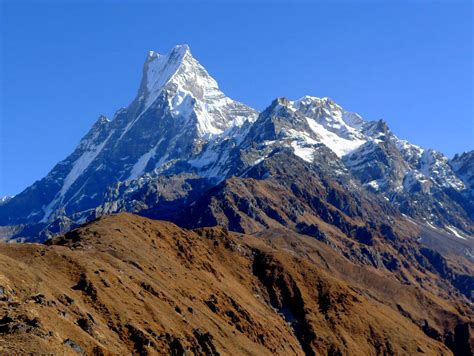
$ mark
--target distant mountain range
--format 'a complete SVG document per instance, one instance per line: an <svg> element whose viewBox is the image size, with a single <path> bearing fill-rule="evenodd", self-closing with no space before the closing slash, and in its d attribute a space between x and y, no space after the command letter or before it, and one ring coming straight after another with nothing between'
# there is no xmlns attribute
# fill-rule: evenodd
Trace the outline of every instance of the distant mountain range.
<svg viewBox="0 0 474 356"><path fill-rule="evenodd" d="M48 175L12 198L4 198L0 204L0 222L3 239L30 240L43 239L104 214L122 211L140 212L153 210L156 215L177 213L230 177L243 177L263 166L279 151L285 151L337 180L344 180L351 188L388 204L399 212L421 223L443 231L460 239L470 239L474 233L473 152L464 153L451 160L435 150L424 149L396 137L384 121L365 121L358 114L347 111L328 98L304 97L294 102L280 97L261 113L224 95L215 81L192 55L188 46L179 45L166 55L150 52L144 64L142 81L136 97L128 107L118 110L111 121L102 115L83 138L72 154L56 165Z"/></svg>

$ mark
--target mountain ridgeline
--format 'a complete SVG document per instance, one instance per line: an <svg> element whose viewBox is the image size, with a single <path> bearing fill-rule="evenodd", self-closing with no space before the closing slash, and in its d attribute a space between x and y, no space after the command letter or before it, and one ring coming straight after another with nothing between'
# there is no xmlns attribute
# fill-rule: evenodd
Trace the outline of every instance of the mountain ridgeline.
<svg viewBox="0 0 474 356"><path fill-rule="evenodd" d="M187 45L176 46L167 56L150 51L144 64L143 75L137 96L129 106L116 112L112 121L102 115L83 138L72 154L56 165L48 175L13 198L1 200L0 209L0 222L3 239L43 239L104 214L122 211L140 212L153 210L156 215L175 215L231 177L242 177L266 165L278 151L288 151L295 159L309 163L320 174L331 176L331 180L343 181L358 193L388 204L395 210L423 224L463 239L472 237L474 212L472 152L457 156L452 160L433 150L426 150L397 138L383 121L365 121L357 114L346 111L330 99L307 96L295 101L279 98L261 113L224 95L215 81L191 54Z"/></svg>

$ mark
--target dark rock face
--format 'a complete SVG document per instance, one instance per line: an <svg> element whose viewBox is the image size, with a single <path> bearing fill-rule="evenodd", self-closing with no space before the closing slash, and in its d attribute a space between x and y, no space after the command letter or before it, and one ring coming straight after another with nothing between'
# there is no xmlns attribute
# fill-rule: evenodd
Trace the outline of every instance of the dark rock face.
<svg viewBox="0 0 474 356"><path fill-rule="evenodd" d="M96 209L96 214L101 215L122 212L133 212L153 218L168 220L172 220L187 206L211 187L209 181L194 174L181 174L170 176L154 176L148 175L143 177L139 180L120 182L115 185L110 187L105 195L103 204Z"/></svg>
<svg viewBox="0 0 474 356"><path fill-rule="evenodd" d="M474 187L474 151L468 151L470 152L465 152L461 154L456 154L453 159L449 161L450 165L459 178L463 180L467 187Z"/></svg>
<svg viewBox="0 0 474 356"><path fill-rule="evenodd" d="M370 190L384 195L404 214L430 223L438 227L453 226L469 235L473 234L472 213L474 206L468 197L471 193L471 187L463 182L461 176L456 173L448 159L440 153L432 150L424 150L399 139L387 128L386 124L380 122L374 125L369 122L364 129L377 139L370 141L343 157L343 161L358 180Z"/></svg>
<svg viewBox="0 0 474 356"><path fill-rule="evenodd" d="M293 155L291 151L278 149L265 160L249 169L242 178L232 177L209 191L188 209L189 213L183 214L187 217L183 221L177 220L181 224L208 226L218 223L230 224L229 229L237 231L252 231L245 228L245 224L251 225L248 219L256 220L260 225L269 226L274 221L284 226L291 227L305 222L304 215L312 214L348 233L352 230L352 226L346 222L343 216L364 220L377 219L385 219L384 212L395 214L395 210L375 196L368 194L358 194L365 190L351 180L349 174L339 176L337 181L331 179L331 171L323 159L312 165Z"/></svg>
<svg viewBox="0 0 474 356"><path fill-rule="evenodd" d="M253 272L263 285L268 293L271 305L281 312L285 319L290 324L306 355L316 355L311 346L312 343L316 341L316 335L312 329L309 322L306 318L305 308L305 304L300 291L296 283L290 275L286 274L282 265L272 256L261 254L257 254L254 259L253 267ZM320 299L320 308L323 313L329 308L328 301L323 295Z"/></svg>

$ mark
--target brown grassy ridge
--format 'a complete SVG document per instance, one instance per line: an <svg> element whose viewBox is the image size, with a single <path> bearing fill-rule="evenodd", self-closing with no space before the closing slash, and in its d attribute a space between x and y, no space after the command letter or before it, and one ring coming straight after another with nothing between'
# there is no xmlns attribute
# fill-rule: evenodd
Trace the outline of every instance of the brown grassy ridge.
<svg viewBox="0 0 474 356"><path fill-rule="evenodd" d="M357 354L371 355L386 354L453 354L446 344L446 332L462 325L469 325L473 318L465 306L445 300L415 286L408 286L380 271L351 263L319 241L285 230L254 236L233 233L221 228L183 229L171 223L152 220L129 214L120 214L102 218L55 239L47 245L31 244L0 244L0 353L133 354L181 354L186 351L192 354L250 355Z"/></svg>

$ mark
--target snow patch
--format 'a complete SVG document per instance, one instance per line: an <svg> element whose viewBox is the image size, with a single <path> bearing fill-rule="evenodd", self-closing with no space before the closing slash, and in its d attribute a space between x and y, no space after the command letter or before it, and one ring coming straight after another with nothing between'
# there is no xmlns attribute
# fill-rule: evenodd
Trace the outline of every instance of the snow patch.
<svg viewBox="0 0 474 356"><path fill-rule="evenodd" d="M69 173L65 178L63 182L63 185L60 191L60 197L63 197L74 183L84 172L101 151L111 136L113 132L113 130L109 135L103 142L98 145L91 145L87 147L85 152L75 161L72 168Z"/></svg>
<svg viewBox="0 0 474 356"><path fill-rule="evenodd" d="M463 236L452 226L445 226L446 229L450 231L453 235L461 239L466 240L467 240L467 238Z"/></svg>
<svg viewBox="0 0 474 356"><path fill-rule="evenodd" d="M352 139L346 139L326 129L322 125L317 123L314 119L306 118L309 126L314 133L318 135L321 142L329 148L339 157L341 157L353 151L359 147L367 141L365 140L356 138Z"/></svg>
<svg viewBox="0 0 474 356"><path fill-rule="evenodd" d="M291 147L293 148L295 155L299 157L308 162L312 162L314 157L314 147L308 146L310 145L305 144L305 142L298 141L294 141L291 143Z"/></svg>
<svg viewBox="0 0 474 356"><path fill-rule="evenodd" d="M204 152L201 156L191 160L189 162L192 166L196 168L203 177L217 179L220 181L224 179L226 175L228 170L225 166L228 160L229 156L228 152L225 150L223 154L219 154L215 149L215 147L211 146Z"/></svg>
<svg viewBox="0 0 474 356"><path fill-rule="evenodd" d="M42 207L44 213L43 218L38 222L43 223L44 223L48 221L48 219L54 210L54 208L59 201L58 197L57 196L47 205Z"/></svg>
<svg viewBox="0 0 474 356"><path fill-rule="evenodd" d="M378 181L377 180L373 180L367 183L365 184L370 187L374 190L376 191L380 190L380 186ZM388 198L387 199L388 201Z"/></svg>
<svg viewBox="0 0 474 356"><path fill-rule="evenodd" d="M126 180L131 180L136 178L142 175L149 161L155 154L158 147L163 140L163 138L158 141L158 142L152 149L142 155L137 161L132 168L129 176Z"/></svg>

